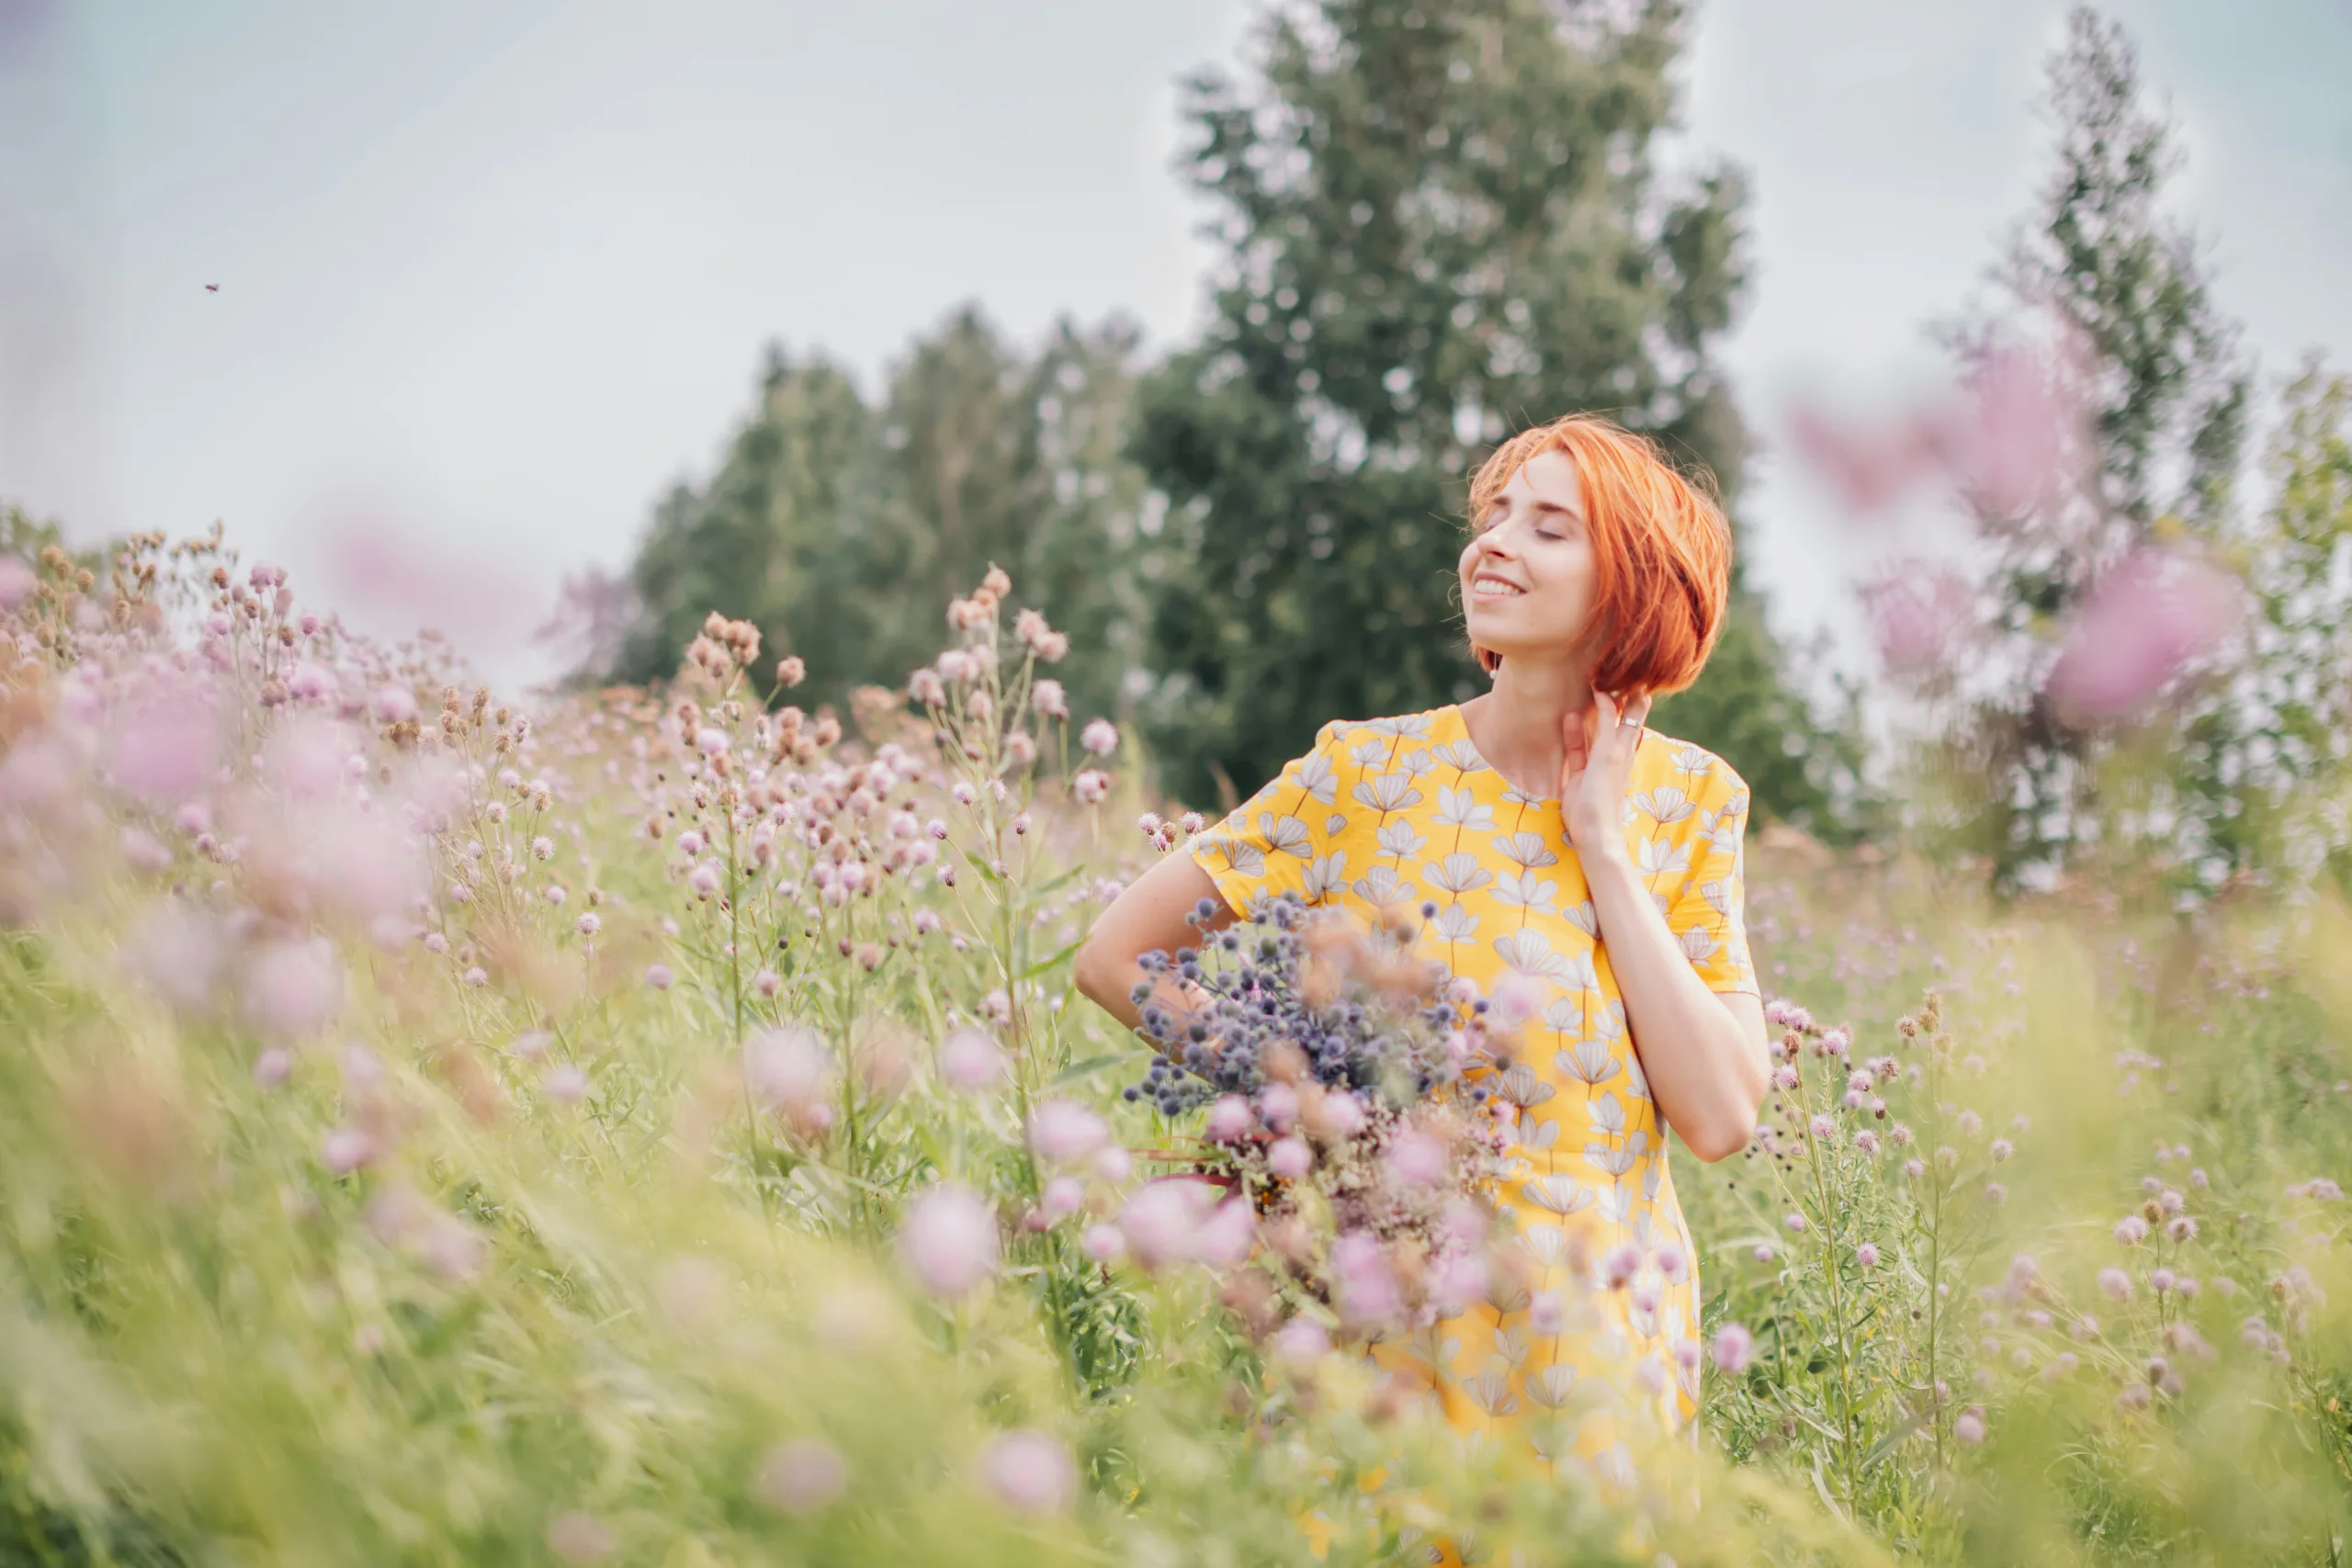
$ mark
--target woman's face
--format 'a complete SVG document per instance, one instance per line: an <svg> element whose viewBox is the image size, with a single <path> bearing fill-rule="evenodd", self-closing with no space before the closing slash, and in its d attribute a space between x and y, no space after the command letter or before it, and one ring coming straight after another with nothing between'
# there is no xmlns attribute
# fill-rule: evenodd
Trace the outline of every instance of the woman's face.
<svg viewBox="0 0 2352 1568"><path fill-rule="evenodd" d="M1586 630L1594 597L1594 558L1578 473L1572 457L1549 448L1521 464L1482 516L1473 520L1473 536L1462 554L1459 569L1468 637L1476 645L1496 653L1534 660L1565 656L1577 646Z"/></svg>

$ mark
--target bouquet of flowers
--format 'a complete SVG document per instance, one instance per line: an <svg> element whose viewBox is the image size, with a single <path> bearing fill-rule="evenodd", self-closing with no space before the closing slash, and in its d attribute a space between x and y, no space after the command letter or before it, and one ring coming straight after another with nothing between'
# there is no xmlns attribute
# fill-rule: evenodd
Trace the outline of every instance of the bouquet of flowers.
<svg viewBox="0 0 2352 1568"><path fill-rule="evenodd" d="M1207 1108L1196 1172L1250 1200L1266 1243L1243 1266L1259 1271L1276 1316L1306 1313L1363 1335L1421 1326L1461 1311L1486 1292L1492 1190L1507 1166L1507 1130L1487 1090L1493 1066L1508 1064L1509 1035L1488 1023L1486 1006L1438 966L1410 954L1410 931L1384 922L1368 931L1287 895L1267 901L1246 920L1175 954L1147 953L1136 996L1146 1034L1159 1049L1144 1081L1125 1091L1171 1114ZM1188 1005L1169 1005L1169 978ZM1196 925L1216 912L1205 900Z"/></svg>

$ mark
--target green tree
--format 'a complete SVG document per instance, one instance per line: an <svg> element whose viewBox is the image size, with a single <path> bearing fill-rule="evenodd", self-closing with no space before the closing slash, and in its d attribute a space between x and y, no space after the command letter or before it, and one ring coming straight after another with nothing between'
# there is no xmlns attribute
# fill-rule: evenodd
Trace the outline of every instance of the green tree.
<svg viewBox="0 0 2352 1568"><path fill-rule="evenodd" d="M1667 0L1629 6L1540 0L1326 0L1266 15L1250 81L1204 71L1188 84L1192 181L1215 205L1223 248L1206 335L1145 382L1132 449L1168 506L1147 515L1149 694L1142 713L1173 792L1204 800L1269 776L1329 717L1407 711L1470 694L1479 682L1458 633L1453 575L1466 476L1508 432L1572 411L1599 410L1658 435L1679 456L1736 480L1745 435L1713 352L1738 297L1741 176L1720 166L1672 190L1653 171L1653 141L1670 126L1684 7ZM1818 820L1828 818L1836 749L1782 678L1782 656L1745 583L1721 653L1700 688L1660 711L1659 721L1733 758L1770 811Z"/></svg>
<svg viewBox="0 0 2352 1568"><path fill-rule="evenodd" d="M1016 601L1043 609L1081 654L1056 671L1083 712L1110 711L1135 649L1131 553L1143 481L1121 455L1138 343L1132 326L1058 324L1034 354L1009 344L975 309L964 308L915 344L892 372L880 405L868 404L845 369L823 358L771 354L756 409L707 487L677 486L659 506L628 577L633 604L612 673L633 681L666 676L711 610L758 624L769 654L803 657L811 681L797 700L840 702L858 684L899 685L943 646L947 600L974 587L992 562L1013 575Z"/></svg>
<svg viewBox="0 0 2352 1568"><path fill-rule="evenodd" d="M2054 322L2059 346L2052 358L2064 397L2083 413L2059 467L2072 478L2040 502L2001 510L1976 497L1974 522L1991 564L1979 587L1987 622L1955 721L1940 740L1939 773L1956 788L1948 822L1961 843L1987 858L1998 886L2023 886L2077 863L2087 851L2134 858L2151 848L2129 820L2172 822L2208 838L2227 814L2216 803L2228 786L2199 766L2230 749L2235 721L2212 703L2185 713L2169 739L2069 718L2052 702L2047 685L2071 621L2098 580L2135 549L2169 534L2226 538L2242 461L2251 372L2237 346L2237 332L2214 303L2193 236L2163 206L2180 159L2169 121L2143 102L2136 51L2120 26L2082 6L2048 70L2048 106L2057 130L2054 167L1996 274L2000 305L1950 334L1963 362L1981 369L2030 322ZM2205 847L2183 840L2163 852L2201 860ZM2209 808L2180 812L2201 795Z"/></svg>

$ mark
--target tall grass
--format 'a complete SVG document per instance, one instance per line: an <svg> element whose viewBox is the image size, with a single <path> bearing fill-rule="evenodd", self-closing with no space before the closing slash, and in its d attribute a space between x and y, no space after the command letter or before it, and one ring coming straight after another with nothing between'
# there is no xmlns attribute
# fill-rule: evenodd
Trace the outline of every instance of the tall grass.
<svg viewBox="0 0 2352 1568"><path fill-rule="evenodd" d="M372 649L220 547L137 540L103 586L55 558L11 611L0 712L0 1562L1286 1562L1412 1561L1437 1537L1496 1562L2335 1562L2352 1534L2352 1289L2341 1182L2352 1177L2344 913L2321 900L2139 919L2093 898L2007 912L1976 905L1929 865L1751 855L1751 916L1789 1069L1749 1156L1682 1174L1715 1338L1702 1452L1646 1460L1632 1494L1555 1472L1506 1444L1460 1440L1394 1400L1354 1355L1290 1335L1206 1263L1132 1256L1137 1184L1182 1165L1198 1128L1119 1099L1141 1048L1072 990L1068 960L1095 908L1188 829L1142 786L1118 735L1059 712L1057 636L995 581L956 605L951 649L903 695L870 694L852 721L799 713L747 628L714 617L677 687L507 703L462 681L436 648Z"/></svg>

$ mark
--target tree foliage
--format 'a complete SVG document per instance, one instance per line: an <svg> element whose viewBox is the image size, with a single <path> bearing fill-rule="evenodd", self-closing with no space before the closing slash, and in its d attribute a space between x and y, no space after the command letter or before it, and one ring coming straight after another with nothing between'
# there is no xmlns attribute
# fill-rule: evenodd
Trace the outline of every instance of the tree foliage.
<svg viewBox="0 0 2352 1568"><path fill-rule="evenodd" d="M1713 353L1740 294L1740 174L1722 165L1676 186L1657 174L1654 143L1670 125L1684 8L1667 0L1631 6L1517 0L1324 0L1265 17L1250 78L1204 71L1188 84L1192 181L1214 204L1224 249L1205 335L1145 381L1132 450L1169 504L1143 565L1151 600L1147 663L1156 681L1142 714L1177 793L1199 799L1268 777L1329 717L1404 712L1472 694L1477 679L1455 625L1454 571L1466 475L1506 433L1571 411L1598 410L1659 436L1678 456L1736 481L1745 434ZM1832 775L1849 761L1786 680L1784 655L1744 582L1720 654L1698 689L1660 710L1659 721L1734 758L1769 810L1821 823L1833 818Z"/></svg>
<svg viewBox="0 0 2352 1568"><path fill-rule="evenodd" d="M1996 276L2000 304L1951 334L1962 360L1980 373L2032 322L2055 326L2051 365L2062 402L2081 415L2064 434L2057 467L2066 479L2033 504L2002 508L1975 496L1973 519L1987 565L1977 593L1987 623L1967 673L1972 699L1946 738L1945 775L1959 784L1958 840L1986 858L2000 886L2029 886L2067 869L2093 848L2128 855L2146 852L2145 834L2126 829L2126 818L2176 825L2172 788L2124 784L2134 761L2162 755L2171 784L2195 791L2177 741L2070 717L2052 698L2049 681L2072 622L2100 579L2145 545L2195 536L2213 542L2228 534L2242 462L2252 375L2232 323L2216 304L2192 233L2165 209L2168 184L2181 164L2169 120L2144 101L2136 51L2121 27L2082 6L2048 70L2047 106L2056 130L2053 167ZM2206 727L2226 726L2226 716L2209 711ZM2210 755L2220 736L2198 743Z"/></svg>
<svg viewBox="0 0 2352 1568"><path fill-rule="evenodd" d="M860 683L897 685L935 654L944 635L935 606L968 590L993 562L1012 572L1025 601L1047 606L1080 646L1108 647L1124 656L1065 672L1073 701L1097 712L1116 702L1118 675L1134 654L1130 557L1142 480L1119 454L1138 348L1131 326L1059 324L1035 353L1008 343L975 309L965 308L911 346L878 402L869 404L846 369L823 357L771 353L756 411L706 487L676 486L660 505L628 576L634 609L610 672L631 681L667 675L710 610L757 624L769 654L801 656L812 683L801 700L842 701Z"/></svg>

